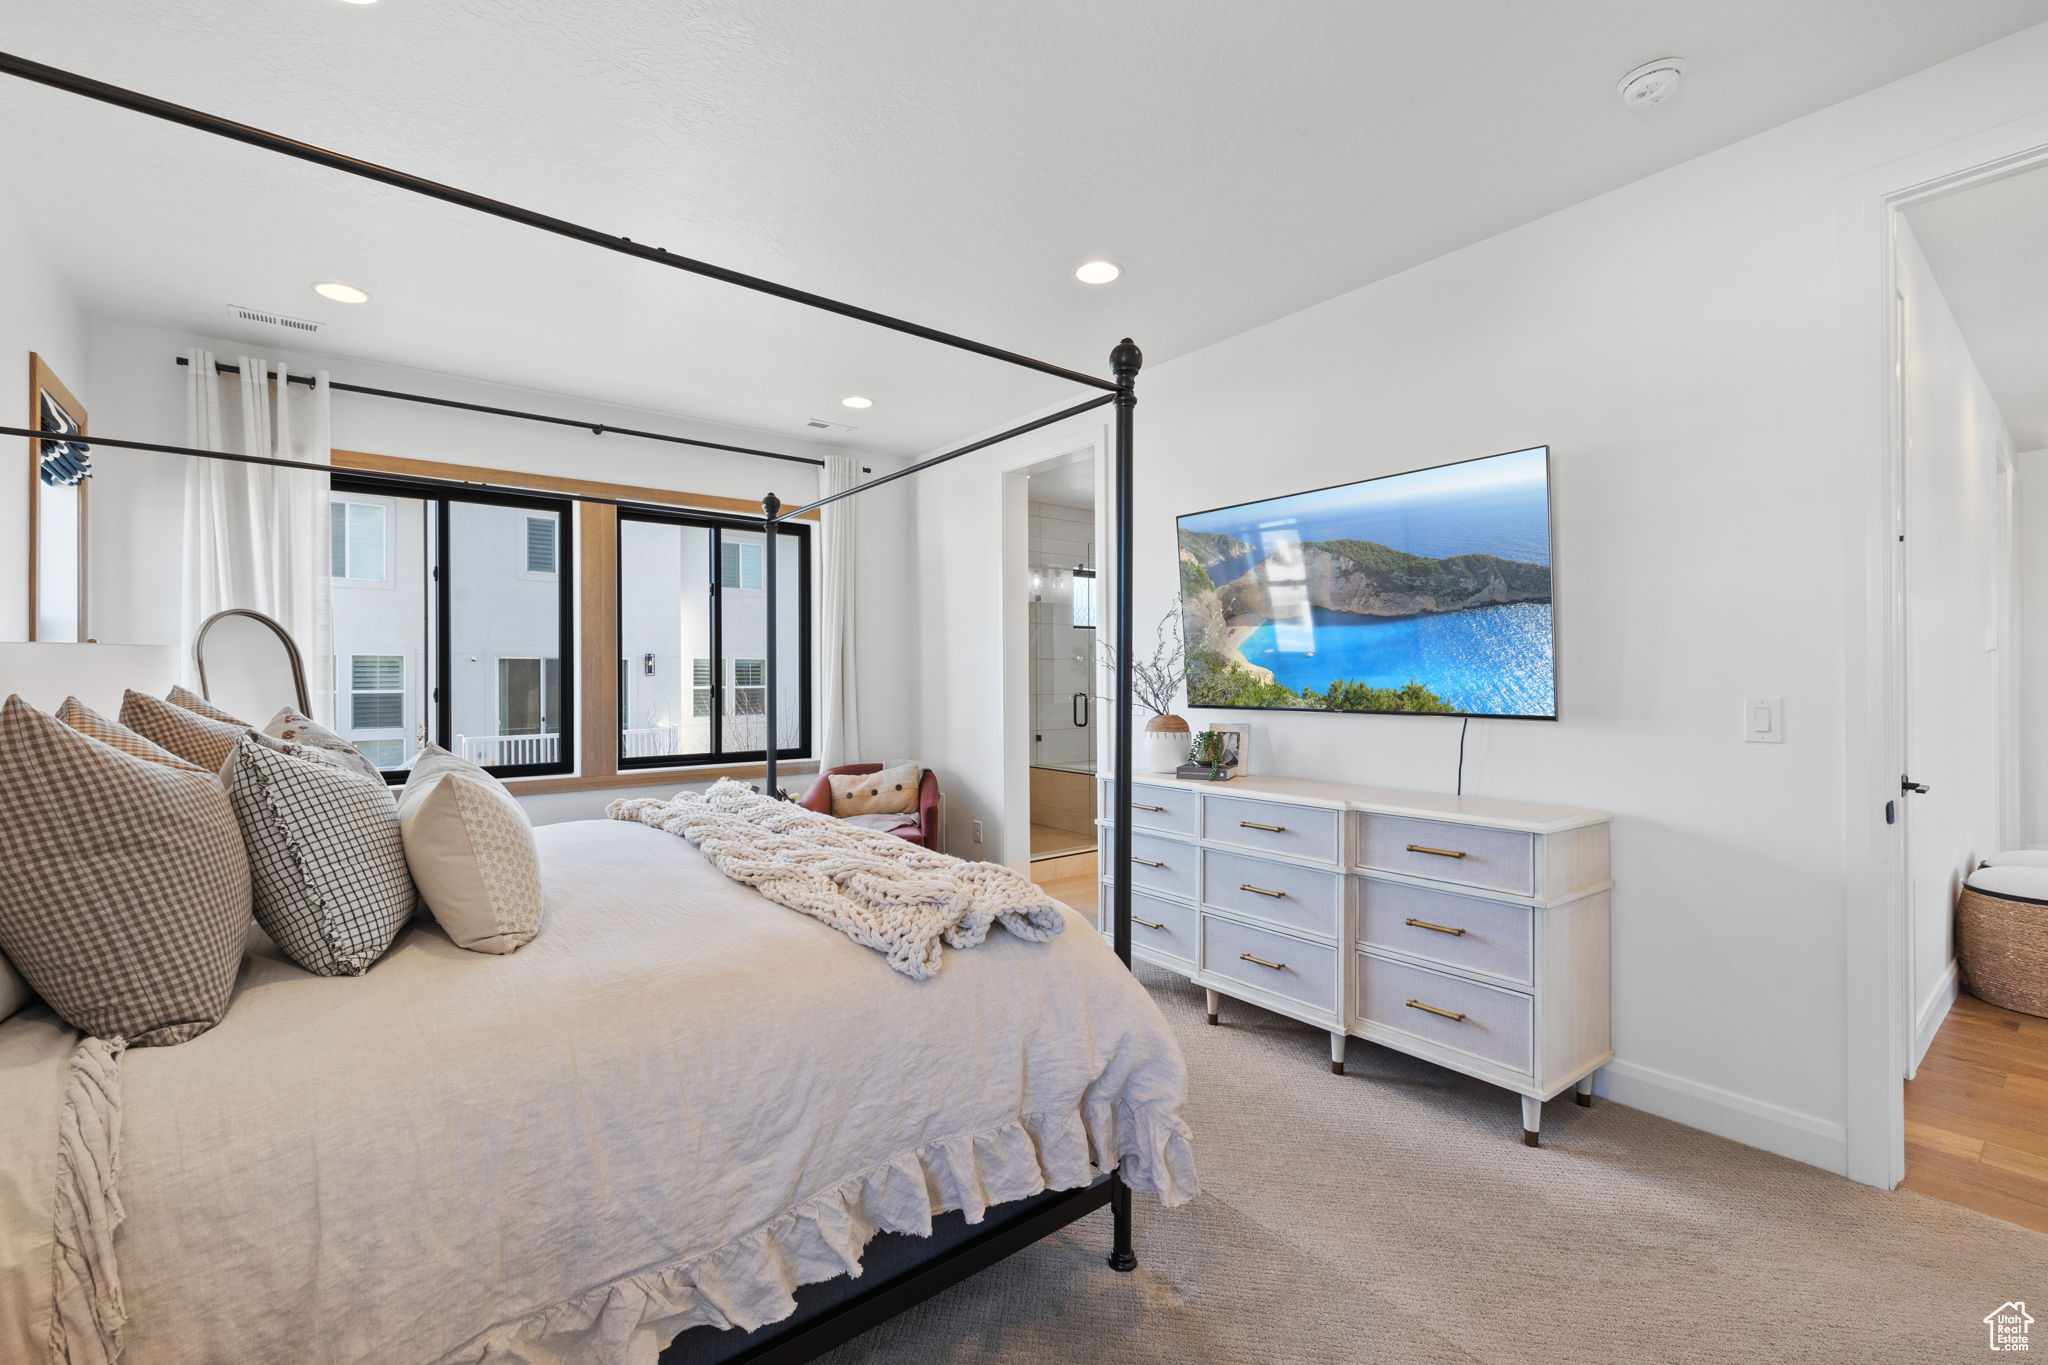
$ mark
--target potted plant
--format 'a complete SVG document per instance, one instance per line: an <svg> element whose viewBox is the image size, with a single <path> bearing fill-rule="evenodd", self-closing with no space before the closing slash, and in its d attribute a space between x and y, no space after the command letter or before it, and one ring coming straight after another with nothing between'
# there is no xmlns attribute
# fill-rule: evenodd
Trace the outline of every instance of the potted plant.
<svg viewBox="0 0 2048 1365"><path fill-rule="evenodd" d="M1152 715L1134 743L1134 767L1143 772L1172 773L1183 759L1192 727L1171 709L1185 682L1185 657L1179 604L1175 603L1162 618L1156 630L1154 652L1149 660L1133 659L1131 667L1134 700ZM1116 668L1116 653L1113 646L1102 646L1109 668Z"/></svg>
<svg viewBox="0 0 2048 1365"><path fill-rule="evenodd" d="M1225 748L1222 735L1214 731L1205 731L1194 735L1187 754L1187 766L1206 769L1209 780L1216 781L1226 780L1224 773Z"/></svg>

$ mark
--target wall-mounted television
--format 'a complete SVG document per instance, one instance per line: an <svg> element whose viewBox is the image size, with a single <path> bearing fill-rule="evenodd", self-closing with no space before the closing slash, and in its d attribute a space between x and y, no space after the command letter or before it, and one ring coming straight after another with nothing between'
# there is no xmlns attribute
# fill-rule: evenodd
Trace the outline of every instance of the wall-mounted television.
<svg viewBox="0 0 2048 1365"><path fill-rule="evenodd" d="M1551 590L1548 447L1538 447L1181 516L1177 523L1190 707L1268 709L1556 719L1556 692Z"/></svg>

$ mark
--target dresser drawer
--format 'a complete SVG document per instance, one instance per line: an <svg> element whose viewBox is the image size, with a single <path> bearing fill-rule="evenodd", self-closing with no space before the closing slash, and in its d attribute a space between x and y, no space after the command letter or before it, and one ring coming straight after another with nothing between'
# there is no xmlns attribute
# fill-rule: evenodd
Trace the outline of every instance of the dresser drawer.
<svg viewBox="0 0 2048 1365"><path fill-rule="evenodd" d="M1523 1074L1532 1072L1532 1000L1529 996L1360 952L1357 956L1356 1011L1360 1018L1456 1050Z"/></svg>
<svg viewBox="0 0 2048 1365"><path fill-rule="evenodd" d="M1197 889L1198 849L1196 845L1134 832L1131 838L1132 849L1130 873L1132 886L1194 899Z"/></svg>
<svg viewBox="0 0 2048 1365"><path fill-rule="evenodd" d="M1534 856L1532 834L1473 825L1364 813L1359 816L1358 862L1364 867L1523 895L1534 893Z"/></svg>
<svg viewBox="0 0 2048 1365"><path fill-rule="evenodd" d="M1185 789L1133 784L1130 814L1132 827L1194 837L1199 833L1199 793ZM1103 818L1113 820L1115 816L1113 783L1104 781L1100 785Z"/></svg>
<svg viewBox="0 0 2048 1365"><path fill-rule="evenodd" d="M1201 916L1202 955L1201 964L1206 973L1297 1002L1326 1018L1334 1012L1338 950L1207 914Z"/></svg>
<svg viewBox="0 0 2048 1365"><path fill-rule="evenodd" d="M1340 858L1342 811L1204 793L1204 837L1210 841L1267 853L1334 863Z"/></svg>
<svg viewBox="0 0 2048 1365"><path fill-rule="evenodd" d="M1203 848L1203 901L1206 905L1269 920L1332 938L1341 933L1342 875L1293 864L1255 858L1213 848Z"/></svg>
<svg viewBox="0 0 2048 1365"><path fill-rule="evenodd" d="M1131 910L1132 940L1134 949L1148 952L1192 966L1199 957L1199 934L1197 913L1192 906L1145 894L1133 889ZM1100 889L1099 928L1105 934L1114 934L1112 888L1105 883Z"/></svg>
<svg viewBox="0 0 2048 1365"><path fill-rule="evenodd" d="M1531 982L1533 908L1390 881L1359 878L1358 935L1366 944L1523 984Z"/></svg>

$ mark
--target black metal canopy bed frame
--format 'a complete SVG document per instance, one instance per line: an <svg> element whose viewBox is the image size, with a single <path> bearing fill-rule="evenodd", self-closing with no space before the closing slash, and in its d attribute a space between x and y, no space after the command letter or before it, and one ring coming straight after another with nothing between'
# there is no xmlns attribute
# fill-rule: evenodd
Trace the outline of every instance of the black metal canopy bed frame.
<svg viewBox="0 0 2048 1365"><path fill-rule="evenodd" d="M1128 337L1112 349L1107 379L729 269L405 173L10 54L0 52L0 72L676 270L680 270L1069 381L1101 392L1070 407L790 509L769 492L759 520L768 547L783 521L1103 406L1114 405L1114 696L1112 868L1129 866L1132 781L1132 458L1135 381L1143 357ZM1106 1204L1113 1215L1113 1247L1107 1263L1119 1272L1135 1269L1130 1191L1113 1169L1086 1187L1048 1193L991 1211L982 1223L968 1228L956 1213L936 1220L932 1239L877 1237L859 1280L832 1280L800 1290L796 1314L751 1333L687 1331L663 1355L664 1362L792 1362L810 1359ZM765 783L770 794L778 792L778 709L777 553L764 553L765 625ZM332 473L325 465L94 435L97 446ZM1127 968L1132 960L1129 879L1117 876L1112 891L1113 949ZM532 493L531 488L381 473L381 480L449 491ZM808 463L800 457L609 427L625 434ZM367 393L528 418L536 415L357 387ZM629 500L550 492L558 500L635 507ZM40 432L0 426L0 435L36 440ZM539 417L565 425L600 426L568 419Z"/></svg>

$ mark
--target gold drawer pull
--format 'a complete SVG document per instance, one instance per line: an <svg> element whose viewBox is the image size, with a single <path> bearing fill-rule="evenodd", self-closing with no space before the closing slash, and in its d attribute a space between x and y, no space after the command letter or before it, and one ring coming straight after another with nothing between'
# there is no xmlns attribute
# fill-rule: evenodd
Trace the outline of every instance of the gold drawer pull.
<svg viewBox="0 0 2048 1365"><path fill-rule="evenodd" d="M1266 889L1250 884L1240 884L1239 889L1272 898L1285 898L1285 892Z"/></svg>
<svg viewBox="0 0 2048 1365"><path fill-rule="evenodd" d="M1454 851L1413 844L1408 844L1405 849L1410 852L1459 859L1465 858L1468 854L1463 851Z"/></svg>
<svg viewBox="0 0 2048 1365"><path fill-rule="evenodd" d="M1266 824L1252 821L1240 820L1239 827L1277 833L1286 831L1284 826Z"/></svg>
<svg viewBox="0 0 2048 1365"><path fill-rule="evenodd" d="M1166 808L1160 806L1141 803L1133 801L1131 805L1133 809L1159 813L1164 813Z"/></svg>
<svg viewBox="0 0 2048 1365"><path fill-rule="evenodd" d="M1414 999L1409 999L1404 1003L1409 1007L1424 1011L1457 1022L1462 1021L1466 1018L1465 1014L1443 1010L1423 1003Z"/></svg>
<svg viewBox="0 0 2048 1365"><path fill-rule="evenodd" d="M1439 925L1414 918L1409 918L1404 921L1407 925L1454 936L1463 936L1467 931L1463 928L1456 928Z"/></svg>
<svg viewBox="0 0 2048 1365"><path fill-rule="evenodd" d="M1241 960L1253 963L1274 970L1285 970L1285 964L1264 959L1249 953L1241 953L1239 956Z"/></svg>
<svg viewBox="0 0 2048 1365"><path fill-rule="evenodd" d="M1163 930L1167 927L1163 924L1143 919L1133 914L1131 918L1132 922L1152 930Z"/></svg>
<svg viewBox="0 0 2048 1365"><path fill-rule="evenodd" d="M1132 862L1155 868L1163 868L1167 866L1165 863L1140 857L1134 854L1130 857Z"/></svg>

